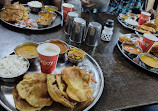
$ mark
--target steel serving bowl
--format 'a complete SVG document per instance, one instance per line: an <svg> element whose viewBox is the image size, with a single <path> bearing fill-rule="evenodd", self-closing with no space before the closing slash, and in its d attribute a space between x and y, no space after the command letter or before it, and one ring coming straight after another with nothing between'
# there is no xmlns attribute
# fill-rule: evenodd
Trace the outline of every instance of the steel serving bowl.
<svg viewBox="0 0 158 111"><path fill-rule="evenodd" d="M55 15L54 17L51 17L53 23L56 18L57 16L58 15L54 12L52 12L43 10L38 13L41 17L41 15L39 14L44 13L49 13Z"/></svg>
<svg viewBox="0 0 158 111"><path fill-rule="evenodd" d="M128 45L132 45L136 47L142 51L140 52L143 52L141 48L135 44L134 43L126 42L124 43L122 43L122 49L123 53L124 53L129 57L132 59L137 57L139 55L137 54L136 54L129 52L124 49L123 45L127 44Z"/></svg>
<svg viewBox="0 0 158 111"><path fill-rule="evenodd" d="M37 47L39 44L38 43L30 42L25 42L15 47L14 52L16 55L16 50L21 47L27 45L33 45ZM37 57L31 58L25 58L28 59L30 63L33 63L37 60L38 56ZM21 54L21 56L22 56L22 55Z"/></svg>
<svg viewBox="0 0 158 111"><path fill-rule="evenodd" d="M61 40L56 39L53 39L45 41L45 43L49 43L58 42L64 44L67 49L67 50L66 50L62 53L59 54L59 58L61 58L65 59L65 53L68 51L69 47L69 45L65 42ZM60 47L59 46L59 48L60 48Z"/></svg>
<svg viewBox="0 0 158 111"><path fill-rule="evenodd" d="M119 14L119 16L124 22L125 19L129 19L129 16L125 14ZM123 18L126 16L128 18Z"/></svg>
<svg viewBox="0 0 158 111"><path fill-rule="evenodd" d="M3 77L0 77L0 81L1 80L5 82L11 83L14 82L18 82L23 79L23 77L27 72L29 68L30 64L28 60L28 59L25 58L19 55L16 56L21 57L25 60L23 61L27 61L27 67L26 71L19 75L20 76L12 77L5 77L7 78ZM8 56L4 57L5 58Z"/></svg>
<svg viewBox="0 0 158 111"><path fill-rule="evenodd" d="M50 5L45 5L43 9L42 7L42 10L51 12L55 12L58 11L58 8L54 6ZM47 7L53 8L57 11L50 11L45 9L45 8L49 8Z"/></svg>
<svg viewBox="0 0 158 111"><path fill-rule="evenodd" d="M44 24L46 25L38 23L37 23L39 30L41 28L45 28L51 26L52 23L48 24Z"/></svg>
<svg viewBox="0 0 158 111"><path fill-rule="evenodd" d="M151 70L151 69L155 70L153 69L158 69L158 68L154 67L151 66L143 62L143 59L142 61L141 56L147 56L151 57L156 60L158 61L158 58L153 55L152 55L148 53L142 53L138 55L138 56L140 60L140 65L141 65L147 69ZM149 62L150 62L150 61L149 60Z"/></svg>
<svg viewBox="0 0 158 111"><path fill-rule="evenodd" d="M42 9L42 5L41 7L37 7L33 6L35 7L29 5L30 2L27 3L27 4L31 12L36 13L40 12Z"/></svg>
<svg viewBox="0 0 158 111"><path fill-rule="evenodd" d="M76 60L69 57L68 55L69 49L66 53L66 57L68 58L68 61L72 62L70 63L78 64L78 63L83 61L85 59L86 55L85 56L84 58L80 60ZM82 51L86 54L83 50ZM76 49L78 49L77 47ZM81 50L80 48L79 50Z"/></svg>

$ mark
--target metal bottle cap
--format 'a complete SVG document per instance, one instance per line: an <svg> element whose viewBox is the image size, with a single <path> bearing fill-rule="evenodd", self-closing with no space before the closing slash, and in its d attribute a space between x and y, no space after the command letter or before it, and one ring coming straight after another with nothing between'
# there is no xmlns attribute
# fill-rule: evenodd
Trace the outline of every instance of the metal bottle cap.
<svg viewBox="0 0 158 111"><path fill-rule="evenodd" d="M105 24L106 27L112 28L114 25L114 20L110 19L108 19Z"/></svg>
<svg viewBox="0 0 158 111"><path fill-rule="evenodd" d="M100 38L102 26L100 23L96 22L90 22L88 26L87 32L85 40L85 43L90 46L97 46L98 44L98 42Z"/></svg>
<svg viewBox="0 0 158 111"><path fill-rule="evenodd" d="M73 12L69 12L67 17L66 24L65 32L68 34L71 34L72 26L74 19L74 18L78 17L78 13Z"/></svg>
<svg viewBox="0 0 158 111"><path fill-rule="evenodd" d="M82 43L85 33L86 25L86 21L84 19L80 18L74 18L72 29L71 36L70 35L70 40L72 40L74 42L78 43Z"/></svg>

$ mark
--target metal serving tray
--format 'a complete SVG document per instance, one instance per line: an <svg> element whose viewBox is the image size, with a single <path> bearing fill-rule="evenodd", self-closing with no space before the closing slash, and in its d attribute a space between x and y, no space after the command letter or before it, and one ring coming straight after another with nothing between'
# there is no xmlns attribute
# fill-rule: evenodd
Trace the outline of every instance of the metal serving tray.
<svg viewBox="0 0 158 111"><path fill-rule="evenodd" d="M137 34L143 35L144 33L137 31L135 27L131 25L125 23L123 19L119 16L118 15L117 19L122 26L128 29L130 29L134 31L135 31L136 35ZM152 35L158 36L158 34L154 34Z"/></svg>
<svg viewBox="0 0 158 111"><path fill-rule="evenodd" d="M123 19L119 16L118 15L117 19L121 25L128 29L135 30L135 27L131 25L125 23Z"/></svg>
<svg viewBox="0 0 158 111"><path fill-rule="evenodd" d="M58 11L54 12L58 15L57 16L53 23L49 26L44 28L29 28L17 26L13 24L3 20L3 19L0 18L1 21L6 24L14 27L22 29L35 30L35 31L38 30L36 31L40 30L44 30L54 28L63 24L63 20L61 12ZM29 10L29 18L32 19L40 18L41 17L37 14L31 13ZM28 6L26 4L22 4L26 7ZM3 10L2 8L1 12Z"/></svg>
<svg viewBox="0 0 158 111"><path fill-rule="evenodd" d="M74 109L71 109L64 106L59 103L53 102L52 106L48 107L45 107L41 110L44 111L63 111L64 108L64 111L82 111L82 110L86 111L93 107L99 99L102 93L104 85L104 79L102 71L100 67L96 61L88 54L86 52L86 56L85 59L81 62L77 64L73 64L68 61L64 59L59 59L58 62L57 66L53 74L60 74L62 69L66 68L67 67L74 66L74 65L78 66L82 68L86 71L90 73L92 73L91 74L97 82L98 83L95 83L91 81L91 85L93 92L93 96L94 100L93 101L88 103L86 102L82 103L78 103ZM0 103L6 110L11 111L18 111L15 106L13 98L12 91L13 87L18 83L10 83L2 82L1 80L0 85ZM29 69L28 72L28 73L37 72L41 72L40 65L38 60L37 60L32 64L31 64Z"/></svg>
<svg viewBox="0 0 158 111"><path fill-rule="evenodd" d="M133 58L133 59L128 56L128 54L125 54L123 50L122 49L122 41L121 43L118 39L117 46L118 48L125 58L126 58L137 66L138 66L145 70L155 74L158 74L158 69L154 68L149 68L143 65L145 64L142 64L142 63L138 56L135 58ZM124 34L125 36L138 37L138 35L136 34Z"/></svg>

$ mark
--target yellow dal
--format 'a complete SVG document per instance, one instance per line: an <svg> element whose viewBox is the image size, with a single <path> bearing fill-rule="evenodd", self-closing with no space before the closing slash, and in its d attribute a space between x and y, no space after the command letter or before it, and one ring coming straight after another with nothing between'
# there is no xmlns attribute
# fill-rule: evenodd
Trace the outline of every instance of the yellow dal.
<svg viewBox="0 0 158 111"><path fill-rule="evenodd" d="M44 10L51 11L57 11L57 9L53 7L45 7Z"/></svg>
<svg viewBox="0 0 158 111"><path fill-rule="evenodd" d="M143 62L148 65L155 68L158 68L158 61L155 59L151 57L147 56L142 56L140 57Z"/></svg>
<svg viewBox="0 0 158 111"><path fill-rule="evenodd" d="M17 49L15 52L17 55L20 55L26 58L34 58L38 56L37 47L38 46L30 45L25 45L23 46L22 46L18 48Z"/></svg>

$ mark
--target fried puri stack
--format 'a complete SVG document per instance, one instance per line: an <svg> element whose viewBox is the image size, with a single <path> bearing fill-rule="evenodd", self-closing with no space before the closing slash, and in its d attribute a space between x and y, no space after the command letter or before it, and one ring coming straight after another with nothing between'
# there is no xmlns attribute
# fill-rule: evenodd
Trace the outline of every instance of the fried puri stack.
<svg viewBox="0 0 158 111"><path fill-rule="evenodd" d="M18 110L22 111L24 110L22 106L21 105L25 104L25 107L26 111L36 111L37 109L41 109L45 106L49 106L51 105L53 101L49 95L48 93L47 86L47 82L46 84L47 79L46 74L42 73L31 73L26 75L25 75L23 80L17 84L16 89L13 89L13 94L15 105ZM20 98L22 99L17 102L17 95L19 99ZM16 92L17 89L17 94ZM30 110L27 110L28 109Z"/></svg>
<svg viewBox="0 0 158 111"><path fill-rule="evenodd" d="M49 106L53 103L51 102L54 101L60 103L65 106L70 108L74 108L77 103L80 102L89 102L93 100L92 95L92 90L90 84L91 78L89 74L82 69L78 67L74 66L75 67L69 67L62 70L61 74L57 74L55 75L51 74L35 73L30 73L24 76L23 80L13 89L13 94L15 105L18 110L25 111L34 111L42 109L45 106Z"/></svg>
<svg viewBox="0 0 158 111"><path fill-rule="evenodd" d="M67 107L74 108L74 106L77 102L74 101L74 102L69 99L68 96L64 96L62 92L64 92L60 90L58 85L57 84L57 82L56 75L48 74L47 77L47 83L48 91L50 95L53 100L62 104ZM65 92L63 93L67 95ZM63 85L59 83L58 83L58 84Z"/></svg>
<svg viewBox="0 0 158 111"><path fill-rule="evenodd" d="M15 22L18 18L18 20L23 19L28 19L29 17L29 13L28 15L29 12L27 8L17 2L16 3L9 5L4 6L4 10L0 13L1 18L6 21L11 22Z"/></svg>
<svg viewBox="0 0 158 111"><path fill-rule="evenodd" d="M149 23L145 23L139 27L136 28L137 31L144 33L150 33L154 34L158 33L158 25L155 24L157 23L153 23L147 22Z"/></svg>
<svg viewBox="0 0 158 111"><path fill-rule="evenodd" d="M39 107L35 107L31 106L28 102L20 97L17 91L16 87L14 87L12 93L13 91L13 96L16 108L21 111L34 111L41 110L41 108Z"/></svg>
<svg viewBox="0 0 158 111"><path fill-rule="evenodd" d="M88 76L87 72L82 69L78 67L68 67L70 68L66 68L61 72L62 78L65 82L67 84L67 88L66 91L69 97L74 100L78 102L91 101L93 100L92 95L92 90L90 86L90 83L91 79L89 75Z"/></svg>
<svg viewBox="0 0 158 111"><path fill-rule="evenodd" d="M158 42L155 42L155 43L151 49L150 51L154 56L158 57Z"/></svg>

